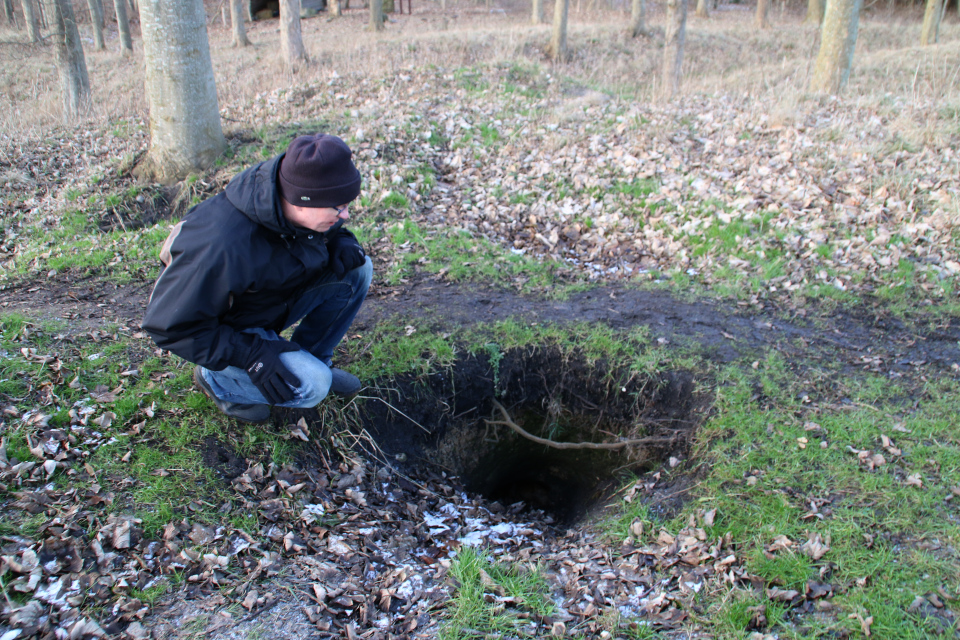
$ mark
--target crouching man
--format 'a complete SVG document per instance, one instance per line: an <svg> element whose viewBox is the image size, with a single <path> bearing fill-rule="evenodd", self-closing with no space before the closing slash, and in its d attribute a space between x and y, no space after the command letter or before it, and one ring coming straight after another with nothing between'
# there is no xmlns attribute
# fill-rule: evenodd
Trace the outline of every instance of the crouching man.
<svg viewBox="0 0 960 640"><path fill-rule="evenodd" d="M173 230L160 251L164 268L155 285L141 326L160 346L196 364L194 381L222 412L245 422L260 423L270 419L270 405L297 408L314 407L330 393L350 396L361 389L358 378L333 366L333 352L349 328L366 297L372 274L371 264L354 235L342 226L349 218L348 206L360 193L361 177L351 158L351 149L337 136L320 134L295 138L284 154L254 166L237 175L222 192L194 207ZM299 322L289 342L278 333Z"/></svg>

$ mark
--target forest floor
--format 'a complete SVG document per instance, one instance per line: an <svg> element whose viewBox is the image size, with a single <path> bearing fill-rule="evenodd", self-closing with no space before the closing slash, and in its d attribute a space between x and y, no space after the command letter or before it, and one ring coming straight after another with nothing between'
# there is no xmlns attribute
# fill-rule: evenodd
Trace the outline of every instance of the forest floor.
<svg viewBox="0 0 960 640"><path fill-rule="evenodd" d="M382 37L362 32L364 11L304 21L312 63L293 76L274 70L274 24L251 24L252 49L232 50L222 25L208 27L229 150L212 170L173 187L138 184L128 174L148 142L137 56L93 53L89 63L101 101L91 118L76 126L53 125L52 54L43 47L1 51L37 73L2 76L9 107L2 123L0 275L0 478L3 610L0 638L67 637L778 638L851 637L912 638L960 636L960 446L956 408L960 402L960 30L949 18L937 47L916 48L917 16L866 15L850 88L838 99L804 93L817 33L786 13L769 33L747 29L751 16L738 5L722 5L708 21L691 20L685 95L673 101L655 97L661 37L654 10L650 37L624 39L617 10L571 21L571 61L553 66L542 55L547 29L527 26L517 6L451 5L393 18ZM190 364L157 349L138 325L158 269L156 255L171 223L245 167L282 151L295 135L320 130L338 133L354 148L365 186L350 221L376 266L372 292L337 356L366 386L354 400L330 399L311 411L278 411L264 428L240 424L223 417L193 385ZM607 447L559 449L519 436L514 426L557 443Z"/></svg>

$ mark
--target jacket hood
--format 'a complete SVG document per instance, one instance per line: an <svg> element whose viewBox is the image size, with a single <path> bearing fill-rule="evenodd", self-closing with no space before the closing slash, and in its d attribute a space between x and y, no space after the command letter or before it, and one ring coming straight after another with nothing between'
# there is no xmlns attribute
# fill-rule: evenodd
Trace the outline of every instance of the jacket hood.
<svg viewBox="0 0 960 640"><path fill-rule="evenodd" d="M230 203L254 222L280 234L294 234L294 229L282 214L277 179L280 162L285 154L281 154L270 160L264 161L245 170L233 178L225 189L225 194Z"/></svg>

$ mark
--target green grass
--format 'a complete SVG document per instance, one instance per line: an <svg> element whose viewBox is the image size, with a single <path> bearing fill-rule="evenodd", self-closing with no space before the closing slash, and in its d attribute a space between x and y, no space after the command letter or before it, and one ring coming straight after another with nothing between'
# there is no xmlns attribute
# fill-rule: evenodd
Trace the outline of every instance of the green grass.
<svg viewBox="0 0 960 640"><path fill-rule="evenodd" d="M440 640L456 640L477 637L474 632L501 634L524 638L540 637L541 630L526 617L520 617L519 613L532 612L541 617L551 615L553 608L541 570L535 566L498 563L488 558L484 551L463 546L453 561L450 572L457 582L455 595L446 607L439 635ZM487 602L488 594L494 599L494 605Z"/></svg>

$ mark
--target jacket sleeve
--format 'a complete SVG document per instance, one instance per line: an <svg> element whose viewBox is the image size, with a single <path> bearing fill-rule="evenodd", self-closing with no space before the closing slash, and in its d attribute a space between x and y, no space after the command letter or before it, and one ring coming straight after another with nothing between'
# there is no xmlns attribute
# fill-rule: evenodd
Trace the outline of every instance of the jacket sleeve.
<svg viewBox="0 0 960 640"><path fill-rule="evenodd" d="M153 289L142 324L143 328L160 347L211 370L221 370L230 365L245 367L247 357L259 337L237 331L220 321L232 304L233 297L247 290L253 282L248 260L244 260L215 241L211 242L211 234L189 216L174 228L161 250L161 259L166 264Z"/></svg>

